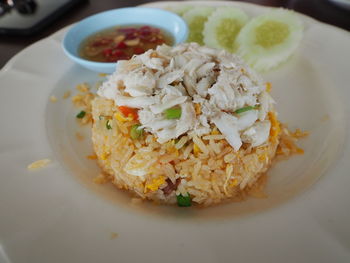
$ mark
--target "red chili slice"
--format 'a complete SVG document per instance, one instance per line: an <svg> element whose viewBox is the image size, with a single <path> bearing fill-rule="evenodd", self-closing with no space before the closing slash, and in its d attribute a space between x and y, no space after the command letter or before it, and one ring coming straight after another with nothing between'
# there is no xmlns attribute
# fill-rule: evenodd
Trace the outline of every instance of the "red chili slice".
<svg viewBox="0 0 350 263"><path fill-rule="evenodd" d="M125 34L125 38L126 40L130 40L134 39L138 37L138 35L135 31L135 33L129 33Z"/></svg>
<svg viewBox="0 0 350 263"><path fill-rule="evenodd" d="M125 52L121 50L116 49L112 52L114 59L115 57L115 61L120 60L126 60L130 59L130 55L129 57Z"/></svg>
<svg viewBox="0 0 350 263"><path fill-rule="evenodd" d="M126 53L121 50L117 49L113 49L109 48L104 50L103 49L103 54L105 58L106 58L108 62L114 62L118 60L130 59L129 58L129 57Z"/></svg>
<svg viewBox="0 0 350 263"><path fill-rule="evenodd" d="M136 47L133 49L133 53L137 55L144 53L146 51L142 48L140 47Z"/></svg>
<svg viewBox="0 0 350 263"><path fill-rule="evenodd" d="M152 32L152 31L151 27L147 26L144 26L140 28L139 31L140 35L144 37L147 36L149 36Z"/></svg>
<svg viewBox="0 0 350 263"><path fill-rule="evenodd" d="M127 48L127 44L126 46L125 42L121 41L123 42L118 43L116 47L122 49Z"/></svg>
<svg viewBox="0 0 350 263"><path fill-rule="evenodd" d="M108 49L105 49L102 51L104 56L107 57L111 56L112 54L112 49L110 48L106 48Z"/></svg>

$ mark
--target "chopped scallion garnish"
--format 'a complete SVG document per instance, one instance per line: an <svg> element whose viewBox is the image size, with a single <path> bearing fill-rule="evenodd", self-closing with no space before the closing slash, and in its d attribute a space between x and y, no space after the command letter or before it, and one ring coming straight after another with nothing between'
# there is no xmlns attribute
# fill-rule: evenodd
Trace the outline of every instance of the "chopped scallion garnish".
<svg viewBox="0 0 350 263"><path fill-rule="evenodd" d="M110 120L107 120L106 123L106 127L108 130L112 129L111 125L110 124Z"/></svg>
<svg viewBox="0 0 350 263"><path fill-rule="evenodd" d="M168 119L179 119L181 116L181 112L182 114L181 108L175 107L177 108L171 108L167 109L164 111L165 115L165 118Z"/></svg>
<svg viewBox="0 0 350 263"><path fill-rule="evenodd" d="M179 207L190 207L191 205L191 198L189 194L188 192L186 196L181 195L183 194L177 195L177 203Z"/></svg>
<svg viewBox="0 0 350 263"><path fill-rule="evenodd" d="M238 114L251 110L256 109L260 106L247 106L236 110L234 113Z"/></svg>
<svg viewBox="0 0 350 263"><path fill-rule="evenodd" d="M143 128L140 128L141 125L140 124L136 124L132 126L130 132L130 137L133 139L139 139L143 134Z"/></svg>
<svg viewBox="0 0 350 263"><path fill-rule="evenodd" d="M82 119L86 114L86 112L84 111L79 112L76 116L78 118Z"/></svg>

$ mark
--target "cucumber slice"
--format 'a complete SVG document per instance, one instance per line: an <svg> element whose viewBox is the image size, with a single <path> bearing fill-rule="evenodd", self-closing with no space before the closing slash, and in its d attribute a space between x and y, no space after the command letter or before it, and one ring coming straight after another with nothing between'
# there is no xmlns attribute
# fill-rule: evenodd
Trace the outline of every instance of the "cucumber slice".
<svg viewBox="0 0 350 263"><path fill-rule="evenodd" d="M248 20L248 16L241 10L236 8L230 7L221 7L215 10L208 19L208 20L205 24L203 33L204 37L204 43L209 47L221 49L225 49L230 52L235 52L235 40L242 27L246 24Z"/></svg>
<svg viewBox="0 0 350 263"><path fill-rule="evenodd" d="M187 22L189 29L189 35L187 41L188 42L196 42L201 45L203 45L204 44L203 39L203 33L204 25L210 15L215 9L216 8L208 7L196 7L184 13L183 17L186 22Z"/></svg>
<svg viewBox="0 0 350 263"><path fill-rule="evenodd" d="M249 65L259 71L265 71L277 66L289 58L298 46L302 38L303 30L302 24L297 15L290 11L282 9L277 9L255 18L243 27L236 39L236 43L238 47L237 53L241 55Z"/></svg>
<svg viewBox="0 0 350 263"><path fill-rule="evenodd" d="M192 8L193 8L193 6L187 5L178 5L176 6L171 6L166 8L167 10L177 14L180 16L183 16L184 13L188 11Z"/></svg>

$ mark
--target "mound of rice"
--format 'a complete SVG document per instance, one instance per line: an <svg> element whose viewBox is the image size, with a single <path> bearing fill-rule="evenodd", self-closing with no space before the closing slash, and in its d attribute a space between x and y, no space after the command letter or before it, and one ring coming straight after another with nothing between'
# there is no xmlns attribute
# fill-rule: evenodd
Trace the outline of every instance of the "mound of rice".
<svg viewBox="0 0 350 263"><path fill-rule="evenodd" d="M159 203L176 204L179 196L189 197L192 203L208 206L230 199L240 200L254 190L255 195L263 195L256 192L265 181L265 174L275 157L277 151L287 155L301 150L295 147L293 136L278 121L273 106L274 102L269 94L270 84L264 82L235 55L190 43L172 48L164 45L137 56L128 61L120 62L116 72L99 88L98 95L92 102L93 134L92 138L99 165L116 186L132 192L142 199L148 199ZM182 115L175 118L167 118L165 113L168 108L180 111ZM140 136L136 138L131 135L131 130L137 127ZM137 113L126 115L121 106ZM281 138L289 143L281 145Z"/></svg>

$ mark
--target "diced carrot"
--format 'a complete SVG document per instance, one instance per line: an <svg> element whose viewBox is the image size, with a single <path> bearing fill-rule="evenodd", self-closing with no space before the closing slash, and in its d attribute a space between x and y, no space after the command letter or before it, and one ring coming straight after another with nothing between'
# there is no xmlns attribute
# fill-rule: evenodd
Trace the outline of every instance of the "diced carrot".
<svg viewBox="0 0 350 263"><path fill-rule="evenodd" d="M138 120L138 109L132 108L125 106L120 106L118 107L122 114L126 117L132 116L133 120Z"/></svg>
<svg viewBox="0 0 350 263"><path fill-rule="evenodd" d="M97 158L98 157L94 154L93 155L89 155L88 154L87 159L93 160L96 160Z"/></svg>
<svg viewBox="0 0 350 263"><path fill-rule="evenodd" d="M279 122L277 119L276 114L273 112L269 112L268 114L270 122L271 122L270 137L270 139L275 140L279 134L281 130Z"/></svg>

